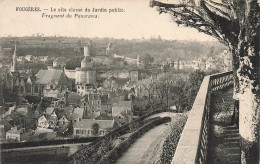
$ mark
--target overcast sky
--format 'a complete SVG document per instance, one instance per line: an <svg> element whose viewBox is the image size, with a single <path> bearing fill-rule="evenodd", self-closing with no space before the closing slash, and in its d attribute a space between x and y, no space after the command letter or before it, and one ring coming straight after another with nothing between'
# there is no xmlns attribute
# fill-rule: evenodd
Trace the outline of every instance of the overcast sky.
<svg viewBox="0 0 260 164"><path fill-rule="evenodd" d="M214 41L213 38L201 33L198 33L197 30L189 28L179 27L171 21L170 17L166 14L159 15L156 7L152 8L149 7L149 0L72 0L0 0L0 36L6 36L10 35L15 36L30 36L38 33L47 36L63 36L86 37L107 37L131 39L140 38L149 38L153 36L157 37L159 34L163 39L182 40ZM71 8L87 8L91 10L94 8L123 8L126 12L103 13L83 12L78 14L87 15L92 15L99 14L99 19L87 18L69 18L71 19L63 18L50 19L48 18L42 18L42 13L53 15L54 14L64 14L60 12L51 12L49 7L58 8L62 7L67 9ZM30 6L35 7L39 6L41 8L41 12L17 12L15 7L28 7ZM69 13L66 11L65 15Z"/></svg>

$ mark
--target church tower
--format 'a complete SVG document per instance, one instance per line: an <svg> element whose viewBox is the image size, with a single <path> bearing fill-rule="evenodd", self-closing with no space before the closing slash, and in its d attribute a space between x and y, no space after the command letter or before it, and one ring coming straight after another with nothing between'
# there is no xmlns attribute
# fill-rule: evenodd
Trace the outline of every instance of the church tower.
<svg viewBox="0 0 260 164"><path fill-rule="evenodd" d="M17 61L16 50L16 46L15 44L14 54L13 55L13 59L11 65L10 72L12 73L17 72Z"/></svg>

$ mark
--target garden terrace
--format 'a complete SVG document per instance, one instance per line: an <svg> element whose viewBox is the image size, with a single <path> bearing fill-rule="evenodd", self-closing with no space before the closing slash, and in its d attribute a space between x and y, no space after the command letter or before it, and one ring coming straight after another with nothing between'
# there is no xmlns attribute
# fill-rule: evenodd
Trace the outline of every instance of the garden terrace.
<svg viewBox="0 0 260 164"><path fill-rule="evenodd" d="M232 99L233 85L233 71L207 76L204 78L191 110L187 121L180 138L173 158L171 162L175 164L186 163L228 163L240 163L240 153L238 129L236 125L231 125L231 120L234 108L234 100Z"/></svg>

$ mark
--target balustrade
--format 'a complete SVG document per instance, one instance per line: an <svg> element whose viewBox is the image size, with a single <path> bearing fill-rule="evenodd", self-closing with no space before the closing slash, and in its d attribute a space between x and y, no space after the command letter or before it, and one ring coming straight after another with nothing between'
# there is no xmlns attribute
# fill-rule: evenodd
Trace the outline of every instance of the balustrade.
<svg viewBox="0 0 260 164"><path fill-rule="evenodd" d="M203 81L197 95L185 126L176 149L175 154L173 158L172 163L177 164L190 163L192 164L197 163L202 164L206 162L207 154L208 142L209 120L210 107L211 97L211 93L225 88L233 84L233 71L217 74L204 77Z"/></svg>

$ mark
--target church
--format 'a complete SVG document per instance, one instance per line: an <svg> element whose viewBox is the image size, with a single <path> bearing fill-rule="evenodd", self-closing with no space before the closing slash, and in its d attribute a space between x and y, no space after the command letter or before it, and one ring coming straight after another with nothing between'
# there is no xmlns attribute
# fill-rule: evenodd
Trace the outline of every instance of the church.
<svg viewBox="0 0 260 164"><path fill-rule="evenodd" d="M8 73L6 77L6 86L11 92L15 92L19 95L24 96L30 95L31 96L50 97L54 97L57 98L62 95L62 91L69 89L71 89L71 83L69 79L66 75L63 70L39 70L39 72L35 75L34 76L31 70L18 70L17 66L17 62L16 45L15 46L12 62Z"/></svg>

